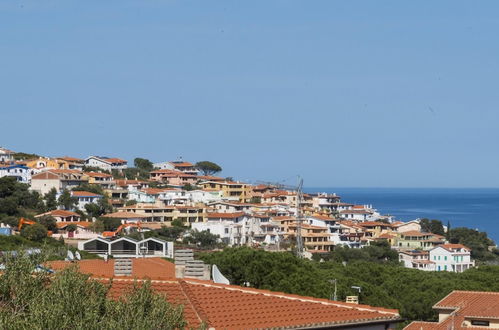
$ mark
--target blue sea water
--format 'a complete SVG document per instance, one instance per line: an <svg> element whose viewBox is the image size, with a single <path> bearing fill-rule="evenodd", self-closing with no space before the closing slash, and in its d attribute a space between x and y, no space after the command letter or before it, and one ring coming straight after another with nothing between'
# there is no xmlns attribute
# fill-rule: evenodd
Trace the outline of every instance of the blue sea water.
<svg viewBox="0 0 499 330"><path fill-rule="evenodd" d="M320 192L335 193L341 196L342 201L358 204L371 204L382 214L394 215L397 219L405 221L420 218L439 219L446 225L449 220L452 227L466 227L486 231L491 239L499 244L499 189L490 188L306 188L305 192Z"/></svg>

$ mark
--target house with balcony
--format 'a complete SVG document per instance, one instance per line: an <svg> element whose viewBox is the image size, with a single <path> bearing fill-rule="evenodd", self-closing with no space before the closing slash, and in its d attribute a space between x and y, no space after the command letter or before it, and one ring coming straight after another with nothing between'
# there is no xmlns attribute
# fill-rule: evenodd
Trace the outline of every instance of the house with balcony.
<svg viewBox="0 0 499 330"><path fill-rule="evenodd" d="M81 218L80 214L71 211L63 210L53 210L51 211L36 215L35 218L41 218L47 216L53 217L56 221L58 223L63 223L80 222L80 218Z"/></svg>
<svg viewBox="0 0 499 330"><path fill-rule="evenodd" d="M89 179L89 184L96 184L100 186L104 189L113 189L117 186L112 175L111 174L96 172L85 172L85 175L87 175Z"/></svg>
<svg viewBox="0 0 499 330"><path fill-rule="evenodd" d="M82 172L77 170L48 170L32 175L31 182L31 190L36 191L43 195L49 192L53 187L59 193L66 189L69 190L80 185L84 184L88 184L89 180L88 176Z"/></svg>
<svg viewBox="0 0 499 330"><path fill-rule="evenodd" d="M11 165L0 165L0 178L5 177L14 177L17 181L22 183L29 184L31 181L32 173L32 169L26 166L17 164L13 164Z"/></svg>
<svg viewBox="0 0 499 330"><path fill-rule="evenodd" d="M222 191L223 199L234 200L238 200L244 202L248 200L251 193L251 186L245 183L240 182L228 181L221 182L217 181L203 181L198 184L205 190L213 190Z"/></svg>
<svg viewBox="0 0 499 330"><path fill-rule="evenodd" d="M163 223L168 226L174 220L178 220L188 225L197 222L203 222L205 214L203 207L195 206L171 205L164 205L164 203L158 202L153 204L147 203L137 203L137 204L120 207L118 209L119 212L135 213L136 214L143 217L144 222L154 222Z"/></svg>
<svg viewBox="0 0 499 330"><path fill-rule="evenodd" d="M471 258L471 249L461 244L443 244L432 248L429 252L429 259L436 265L434 270L439 271L444 271L455 272L460 273L475 266L475 262Z"/></svg>
<svg viewBox="0 0 499 330"><path fill-rule="evenodd" d="M85 206L88 204L92 203L97 204L99 200L103 198L103 196L101 195L86 191L71 191L70 193L72 197L76 198L77 200L76 208L80 210L85 210Z"/></svg>
<svg viewBox="0 0 499 330"><path fill-rule="evenodd" d="M85 166L90 167L96 167L101 168L101 169L110 171L113 170L122 170L127 168L127 161L119 158L102 157L96 156L91 156L85 159Z"/></svg>
<svg viewBox="0 0 499 330"><path fill-rule="evenodd" d="M190 174L175 170L164 169L155 170L150 172L150 179L154 181L165 183L171 186L180 187L187 185L194 185L198 182L198 178L196 175Z"/></svg>
<svg viewBox="0 0 499 330"><path fill-rule="evenodd" d="M418 250L404 250L399 252L399 261L403 263L404 267L408 268L421 270L428 271L435 271L435 263L430 260L429 253L428 251Z"/></svg>
<svg viewBox="0 0 499 330"><path fill-rule="evenodd" d="M376 219L373 217L373 213L371 210L363 209L355 209L351 208L353 209L348 209L340 211L339 212L339 217L340 217L347 220L352 220L361 222L362 221L371 221Z"/></svg>
<svg viewBox="0 0 499 330"><path fill-rule="evenodd" d="M66 156L62 157L59 157L56 159L61 160L67 162L68 166L69 169L82 170L85 162L85 160L78 158Z"/></svg>
<svg viewBox="0 0 499 330"><path fill-rule="evenodd" d="M404 232L398 233L398 236L396 246L397 249L412 250L420 249L421 250L429 250L437 246L445 243L445 239L443 236L431 233L426 233L418 231L408 231Z"/></svg>
<svg viewBox="0 0 499 330"><path fill-rule="evenodd" d="M179 171L188 174L197 176L199 172L199 171L195 166L194 164L181 160L177 160L179 161L170 161L159 163L157 163L153 164L154 168L166 170Z"/></svg>
<svg viewBox="0 0 499 330"><path fill-rule="evenodd" d="M8 149L1 147L0 148L0 163L4 163L9 164L13 162L14 162L14 152Z"/></svg>

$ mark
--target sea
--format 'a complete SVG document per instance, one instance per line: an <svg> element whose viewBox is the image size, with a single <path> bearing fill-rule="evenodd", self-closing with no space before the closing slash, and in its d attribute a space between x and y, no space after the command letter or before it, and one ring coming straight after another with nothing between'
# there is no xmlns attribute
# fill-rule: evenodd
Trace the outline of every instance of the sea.
<svg viewBox="0 0 499 330"><path fill-rule="evenodd" d="M487 232L489 237L499 244L499 188L342 188L307 188L303 190L308 193L319 192L336 193L345 202L363 205L371 205L382 214L394 215L397 220L406 221L420 218L439 219L445 226L449 221L452 228L459 227L466 227Z"/></svg>

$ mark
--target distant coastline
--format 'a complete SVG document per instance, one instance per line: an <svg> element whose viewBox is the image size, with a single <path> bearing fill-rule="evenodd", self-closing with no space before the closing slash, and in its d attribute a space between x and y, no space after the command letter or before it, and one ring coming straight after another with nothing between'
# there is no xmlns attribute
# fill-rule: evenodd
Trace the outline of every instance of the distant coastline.
<svg viewBox="0 0 499 330"><path fill-rule="evenodd" d="M452 227L467 227L487 232L490 238L499 244L499 188L382 188L322 187L306 187L305 192L326 192L339 194L343 201L359 204L373 205L380 213L394 215L398 219L405 221L420 218L440 219L445 226L449 220Z"/></svg>

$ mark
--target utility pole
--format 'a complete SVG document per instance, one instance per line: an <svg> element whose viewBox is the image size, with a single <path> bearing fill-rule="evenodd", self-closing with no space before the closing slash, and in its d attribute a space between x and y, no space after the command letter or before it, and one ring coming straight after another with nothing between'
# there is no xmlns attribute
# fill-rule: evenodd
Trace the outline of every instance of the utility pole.
<svg viewBox="0 0 499 330"><path fill-rule="evenodd" d="M302 225L303 217L301 209L301 207L303 196L302 187L303 189L303 179L299 177L298 178L299 180L297 188L296 209L297 232L296 239L296 253L298 257L302 258L304 255L304 250L302 234Z"/></svg>
<svg viewBox="0 0 499 330"><path fill-rule="evenodd" d="M334 284L334 290L332 295L331 300L336 301L337 301L337 279L333 279L328 281L332 284Z"/></svg>

